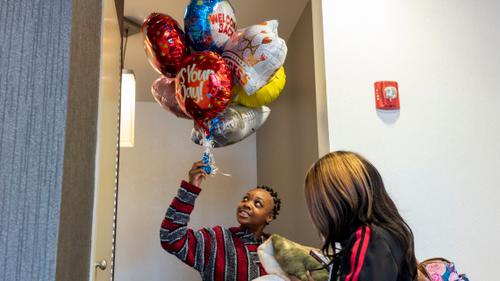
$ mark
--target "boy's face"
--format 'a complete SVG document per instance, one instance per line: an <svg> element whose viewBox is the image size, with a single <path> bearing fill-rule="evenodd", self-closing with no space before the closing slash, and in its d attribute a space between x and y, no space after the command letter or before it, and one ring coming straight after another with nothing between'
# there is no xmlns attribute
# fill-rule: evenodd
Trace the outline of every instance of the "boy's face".
<svg viewBox="0 0 500 281"><path fill-rule="evenodd" d="M274 202L272 196L265 190L256 188L251 190L244 196L240 202L237 207L237 219L240 224L241 225L251 230L255 230L260 227L265 225L273 220L273 214Z"/></svg>

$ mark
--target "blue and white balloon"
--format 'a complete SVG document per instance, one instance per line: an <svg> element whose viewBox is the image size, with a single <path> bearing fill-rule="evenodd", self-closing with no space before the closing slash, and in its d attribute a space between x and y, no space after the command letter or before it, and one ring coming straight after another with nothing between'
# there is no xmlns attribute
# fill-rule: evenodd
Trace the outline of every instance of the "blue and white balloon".
<svg viewBox="0 0 500 281"><path fill-rule="evenodd" d="M192 0L186 9L184 19L185 31L188 42L196 51L201 51L208 50L222 53L226 43L237 29L235 14L231 4L226 0Z"/></svg>

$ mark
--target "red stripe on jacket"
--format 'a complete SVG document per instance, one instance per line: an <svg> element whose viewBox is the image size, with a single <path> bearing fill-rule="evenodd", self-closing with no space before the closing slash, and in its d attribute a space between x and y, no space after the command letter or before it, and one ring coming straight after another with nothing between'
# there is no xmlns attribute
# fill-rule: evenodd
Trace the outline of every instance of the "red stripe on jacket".
<svg viewBox="0 0 500 281"><path fill-rule="evenodd" d="M356 259L357 254L358 254L359 245L361 242L361 238L362 230L361 228L356 231L356 240L353 246L351 255L350 259L351 269L350 273L348 274L345 280L348 281L350 281L355 271Z"/></svg>
<svg viewBox="0 0 500 281"><path fill-rule="evenodd" d="M350 259L351 263L351 269L350 273L346 277L345 281L358 281L359 275L364 264L364 262L369 243L370 242L371 232L370 228L366 226L361 226L356 232L356 239L351 255Z"/></svg>
<svg viewBox="0 0 500 281"><path fill-rule="evenodd" d="M367 250L371 235L371 231L369 227L365 227L365 238L363 241L359 258L358 266L355 273L352 281L357 281L365 259Z"/></svg>

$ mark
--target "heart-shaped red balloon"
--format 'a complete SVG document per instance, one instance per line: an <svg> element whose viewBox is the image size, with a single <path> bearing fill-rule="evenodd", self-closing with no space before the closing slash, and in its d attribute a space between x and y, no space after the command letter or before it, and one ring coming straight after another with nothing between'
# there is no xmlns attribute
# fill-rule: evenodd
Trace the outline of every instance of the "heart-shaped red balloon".
<svg viewBox="0 0 500 281"><path fill-rule="evenodd" d="M207 129L206 122L214 118L227 107L231 100L232 96L231 90L232 84L232 75L230 70L220 55L214 52L207 51L190 55L183 63L176 77L176 96L178 103L182 110L190 116L201 126Z"/></svg>
<svg viewBox="0 0 500 281"><path fill-rule="evenodd" d="M189 48L186 42L184 34L177 21L167 15L159 13L152 13L143 21L142 30L144 41L144 48L149 61L153 68L160 73L171 78L175 77L183 60L189 55Z"/></svg>

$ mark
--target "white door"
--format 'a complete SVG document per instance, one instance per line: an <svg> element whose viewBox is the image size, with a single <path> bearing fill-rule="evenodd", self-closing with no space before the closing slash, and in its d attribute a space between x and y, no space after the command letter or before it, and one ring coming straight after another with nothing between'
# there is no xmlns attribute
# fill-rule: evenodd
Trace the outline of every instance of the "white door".
<svg viewBox="0 0 500 281"><path fill-rule="evenodd" d="M90 281L107 281L112 280L113 258L115 202L118 140L118 123L121 69L121 37L114 0L103 0L102 4L103 10L101 34L101 53L99 105L96 162L94 211L92 248L90 277Z"/></svg>

